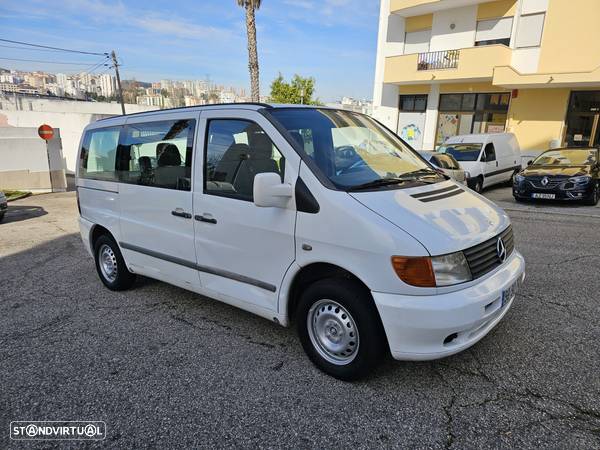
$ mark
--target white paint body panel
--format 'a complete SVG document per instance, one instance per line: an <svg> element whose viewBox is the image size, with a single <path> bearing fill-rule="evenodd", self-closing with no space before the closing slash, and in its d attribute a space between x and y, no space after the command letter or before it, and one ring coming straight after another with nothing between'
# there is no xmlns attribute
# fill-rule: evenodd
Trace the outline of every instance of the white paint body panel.
<svg viewBox="0 0 600 450"><path fill-rule="evenodd" d="M471 178L476 178L483 175L484 181L484 187L488 187L492 185L507 182L511 178L513 171L509 170L521 165L521 151L517 140L514 134L510 133L499 133L495 134L477 134L453 136L445 141L444 145L450 144L467 143L475 143L482 144L482 149L480 154L480 158L476 161L460 161L460 166L469 173ZM488 162L480 161L481 156L485 148L488 143L493 143L496 153L496 161ZM494 175L493 172L504 171Z"/></svg>
<svg viewBox="0 0 600 450"><path fill-rule="evenodd" d="M496 300L504 288L524 277L524 262L516 251L508 261L480 279L446 288L418 288L404 284L393 270L390 259L393 255L416 256L442 255L465 249L497 235L510 224L507 215L488 200L467 190L455 196L425 204L410 195L457 185L450 181L412 188L348 194L325 187L305 164L289 143L265 117L251 107L212 107L200 111L162 112L102 122L88 128L124 124L126 120L145 121L197 117L191 192L77 179L81 209L80 230L86 248L90 251L90 237L97 224L107 228L116 240L187 261L184 266L142 253L122 249L127 265L135 271L217 299L286 325L288 321L289 292L295 277L306 267L314 263L330 263L351 272L369 288L381 317L393 356L402 359L432 359L462 350L477 341L499 321L509 307L491 319L480 307ZM259 208L252 203L203 193L204 146L207 120L220 118L253 120L263 128L286 159L284 182L293 185L300 176L319 204L319 213L298 212L293 197L284 208ZM477 331L477 338L463 340L453 349L439 349L439 336L449 330L461 331L485 323L485 327ZM218 222L214 224L174 217L169 212L178 207L195 215L211 214ZM274 285L274 291L229 277L207 272L202 266Z"/></svg>

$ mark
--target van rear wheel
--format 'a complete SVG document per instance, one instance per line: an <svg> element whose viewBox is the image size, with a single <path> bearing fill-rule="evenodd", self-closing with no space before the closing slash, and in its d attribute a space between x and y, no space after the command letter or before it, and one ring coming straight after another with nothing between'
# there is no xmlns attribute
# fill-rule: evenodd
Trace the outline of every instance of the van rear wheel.
<svg viewBox="0 0 600 450"><path fill-rule="evenodd" d="M136 276L128 270L118 246L112 238L106 235L102 235L96 241L94 245L94 251L96 267L99 276L104 285L110 289L115 291L119 291L129 289L135 281Z"/></svg>
<svg viewBox="0 0 600 450"><path fill-rule="evenodd" d="M347 381L355 380L363 377L378 365L387 349L387 344L380 318L367 289L356 281L339 278L318 281L307 288L300 298L297 313L297 329L303 348L311 360L319 369L336 378Z"/></svg>

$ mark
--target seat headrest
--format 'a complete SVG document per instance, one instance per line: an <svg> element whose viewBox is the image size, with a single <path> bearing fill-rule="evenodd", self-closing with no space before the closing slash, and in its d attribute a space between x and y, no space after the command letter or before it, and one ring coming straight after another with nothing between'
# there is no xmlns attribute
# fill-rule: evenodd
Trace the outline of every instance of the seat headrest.
<svg viewBox="0 0 600 450"><path fill-rule="evenodd" d="M271 159L273 150L272 147L272 142L266 133L262 132L256 132L249 135L249 143L251 148L253 159Z"/></svg>
<svg viewBox="0 0 600 450"><path fill-rule="evenodd" d="M181 166L181 155L177 146L173 144L167 143L159 143L157 146L157 154L158 158L157 162L157 166L161 167L168 166Z"/></svg>
<svg viewBox="0 0 600 450"><path fill-rule="evenodd" d="M291 136L299 143L302 148L303 150L304 148L304 139L300 132L296 131L290 131Z"/></svg>
<svg viewBox="0 0 600 450"><path fill-rule="evenodd" d="M139 166L142 171L150 170L152 168L151 161L150 157L146 156L141 156L138 160Z"/></svg>

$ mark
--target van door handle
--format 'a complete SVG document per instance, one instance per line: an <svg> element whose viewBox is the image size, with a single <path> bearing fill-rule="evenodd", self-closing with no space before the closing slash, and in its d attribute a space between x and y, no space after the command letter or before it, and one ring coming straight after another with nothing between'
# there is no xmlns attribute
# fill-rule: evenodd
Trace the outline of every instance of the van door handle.
<svg viewBox="0 0 600 450"><path fill-rule="evenodd" d="M496 161L496 167L498 167L499 163L498 165L498 161Z"/></svg>
<svg viewBox="0 0 600 450"><path fill-rule="evenodd" d="M171 211L171 214L174 216L189 219L193 218L191 214L184 211L180 208L174 209L176 210Z"/></svg>
<svg viewBox="0 0 600 450"><path fill-rule="evenodd" d="M204 215L196 215L194 216L195 220L207 223L216 224L217 224L217 220L212 217L211 217Z"/></svg>

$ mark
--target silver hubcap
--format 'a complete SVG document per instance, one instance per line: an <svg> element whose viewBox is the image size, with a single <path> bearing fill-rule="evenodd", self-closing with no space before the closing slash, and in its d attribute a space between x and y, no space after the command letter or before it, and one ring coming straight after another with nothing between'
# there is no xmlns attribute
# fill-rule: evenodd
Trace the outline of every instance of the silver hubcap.
<svg viewBox="0 0 600 450"><path fill-rule="evenodd" d="M112 249L107 245L103 244L99 250L99 264L102 274L106 280L112 283L116 280L117 276L117 262L116 257Z"/></svg>
<svg viewBox="0 0 600 450"><path fill-rule="evenodd" d="M347 310L338 303L332 300L323 299L318 301L310 308L307 319L307 327L312 344L322 357L332 364L340 365L344 365L348 364L354 360L358 352L359 344L359 334L354 320Z"/></svg>

